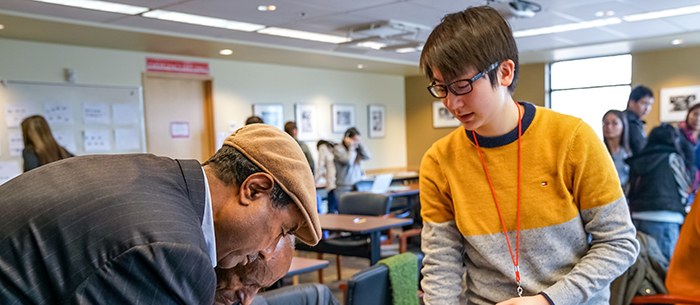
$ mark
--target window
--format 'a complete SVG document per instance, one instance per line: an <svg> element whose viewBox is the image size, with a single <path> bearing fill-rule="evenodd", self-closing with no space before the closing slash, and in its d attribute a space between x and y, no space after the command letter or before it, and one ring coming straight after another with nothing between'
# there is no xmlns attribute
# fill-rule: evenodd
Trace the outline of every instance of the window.
<svg viewBox="0 0 700 305"><path fill-rule="evenodd" d="M595 130L598 135L602 140L602 117L609 109L625 110L631 89L631 54L558 62L551 64L550 75L551 86L550 99L550 105L551 109L561 113L572 115L581 118Z"/></svg>

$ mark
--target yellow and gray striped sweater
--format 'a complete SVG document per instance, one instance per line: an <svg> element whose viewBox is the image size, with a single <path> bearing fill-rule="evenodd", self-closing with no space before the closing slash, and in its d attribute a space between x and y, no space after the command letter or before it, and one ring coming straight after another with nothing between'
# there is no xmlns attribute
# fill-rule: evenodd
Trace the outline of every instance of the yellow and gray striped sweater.
<svg viewBox="0 0 700 305"><path fill-rule="evenodd" d="M612 161L603 144L591 128L580 119L526 103L520 103L524 106L522 144L520 270L524 296L542 293L552 304L608 304L609 284L635 261L639 248L625 199ZM513 265L490 188L471 133L461 127L432 145L423 158L420 171L420 196L424 223L422 246L425 254L422 286L427 304L458 304L463 272L466 264L466 297L469 304L492 304L517 296ZM516 235L518 137L516 128L506 135L489 138L477 136L489 171L514 251Z"/></svg>

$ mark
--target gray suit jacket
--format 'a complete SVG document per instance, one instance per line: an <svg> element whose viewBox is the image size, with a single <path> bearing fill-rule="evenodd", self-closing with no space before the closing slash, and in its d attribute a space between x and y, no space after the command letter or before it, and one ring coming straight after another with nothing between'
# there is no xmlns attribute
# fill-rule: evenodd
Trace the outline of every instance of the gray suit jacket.
<svg viewBox="0 0 700 305"><path fill-rule="evenodd" d="M65 159L32 170L0 186L0 295L0 304L212 304L216 285L216 276L213 270L201 228L204 208L204 181L200 163L192 160L176 160L150 155L114 155L110 156L88 156Z"/></svg>

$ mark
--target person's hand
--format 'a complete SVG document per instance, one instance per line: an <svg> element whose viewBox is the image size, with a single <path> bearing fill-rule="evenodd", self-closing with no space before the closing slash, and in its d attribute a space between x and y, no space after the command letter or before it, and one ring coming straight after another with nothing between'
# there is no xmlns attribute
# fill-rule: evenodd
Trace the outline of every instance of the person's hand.
<svg viewBox="0 0 700 305"><path fill-rule="evenodd" d="M353 146L354 140L352 138L348 137L344 137L343 140L344 143L346 147L348 147L352 148Z"/></svg>
<svg viewBox="0 0 700 305"><path fill-rule="evenodd" d="M539 295L528 297L524 297L512 298L506 301L495 304L498 305L549 305L549 303L543 296L538 294Z"/></svg>

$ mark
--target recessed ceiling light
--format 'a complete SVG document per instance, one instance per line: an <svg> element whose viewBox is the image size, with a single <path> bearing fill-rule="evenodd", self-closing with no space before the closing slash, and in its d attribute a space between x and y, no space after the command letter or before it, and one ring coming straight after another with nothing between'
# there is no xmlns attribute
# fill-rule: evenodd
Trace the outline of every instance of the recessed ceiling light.
<svg viewBox="0 0 700 305"><path fill-rule="evenodd" d="M599 11L595 13L596 18L597 17L612 16L615 14L614 11L610 11L610 10L608 11Z"/></svg>
<svg viewBox="0 0 700 305"><path fill-rule="evenodd" d="M230 49L223 49L218 52L222 55L232 55L233 51Z"/></svg>
<svg viewBox="0 0 700 305"><path fill-rule="evenodd" d="M684 43L685 42L681 39L675 39L671 41L672 45L679 45Z"/></svg>
<svg viewBox="0 0 700 305"><path fill-rule="evenodd" d="M116 3L107 2L94 0L33 0L35 1L48 3L69 6L95 10L133 15L136 15L145 12L149 10L149 8Z"/></svg>
<svg viewBox="0 0 700 305"><path fill-rule="evenodd" d="M418 49L414 47L408 47L406 48L400 48L395 50L395 52L400 53L409 53L418 51Z"/></svg>
<svg viewBox="0 0 700 305"><path fill-rule="evenodd" d="M627 22L631 22L662 18L691 14L700 12L700 4L695 6L691 6L672 9L657 11L650 12L638 14L630 15L622 17L623 20Z"/></svg>
<svg viewBox="0 0 700 305"><path fill-rule="evenodd" d="M531 29L518 31L513 32L513 36L516 38L557 33L590 28L598 27L615 24L619 24L623 21L619 18L607 18L605 19L601 19L590 21L558 25L554 26Z"/></svg>
<svg viewBox="0 0 700 305"><path fill-rule="evenodd" d="M221 28L241 31L252 32L264 28L264 25L255 24L216 18L190 14L161 10L154 10L142 14L143 17L152 18L171 21L205 26Z"/></svg>
<svg viewBox="0 0 700 305"><path fill-rule="evenodd" d="M270 5L264 6L266 5L261 5L256 8L260 11L274 11L276 10L276 6L274 5Z"/></svg>
<svg viewBox="0 0 700 305"><path fill-rule="evenodd" d="M4 25L0 24L0 30L4 29Z"/></svg>
<svg viewBox="0 0 700 305"><path fill-rule="evenodd" d="M364 65L362 64L358 64L357 67L359 69L363 69L364 67Z"/></svg>
<svg viewBox="0 0 700 305"><path fill-rule="evenodd" d="M274 27L269 27L257 31L258 33L279 36L300 39L323 42L332 43L341 43L350 41L351 39L347 37L315 33Z"/></svg>

